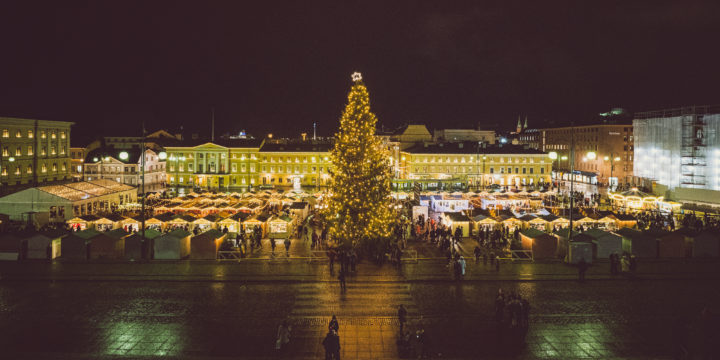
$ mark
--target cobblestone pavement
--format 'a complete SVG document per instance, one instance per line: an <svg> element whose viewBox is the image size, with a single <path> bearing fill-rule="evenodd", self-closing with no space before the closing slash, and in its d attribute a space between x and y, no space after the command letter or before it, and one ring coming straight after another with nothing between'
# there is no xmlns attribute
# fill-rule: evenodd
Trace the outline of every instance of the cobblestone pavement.
<svg viewBox="0 0 720 360"><path fill-rule="evenodd" d="M12 358L126 358L130 357L235 358L288 358L311 359L323 358L322 339L332 313L339 317L342 352L345 359L394 359L402 356L396 344L398 328L396 306L402 302L408 309L410 330L425 329L429 340L428 351L440 358L598 358L671 358L678 348L680 325L698 315L703 305L719 303L720 293L717 280L686 280L586 281L477 281L457 283L446 281L417 282L369 280L359 275L348 279L348 291L342 295L336 281L311 281L293 282L269 280L265 282L163 281L110 281L104 280L28 281L12 278L0 281L0 348ZM516 343L511 333L498 331L493 318L493 298L499 286L506 292L517 292L530 300L532 308L529 329L524 344ZM279 353L273 349L278 323L288 318L293 324L292 341ZM113 267L108 264L83 264L87 268Z"/></svg>

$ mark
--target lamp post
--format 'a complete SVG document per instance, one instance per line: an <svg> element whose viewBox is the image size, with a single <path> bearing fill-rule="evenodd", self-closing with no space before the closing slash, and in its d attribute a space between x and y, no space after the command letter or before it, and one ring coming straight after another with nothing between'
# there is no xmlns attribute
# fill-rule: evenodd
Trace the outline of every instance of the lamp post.
<svg viewBox="0 0 720 360"><path fill-rule="evenodd" d="M610 157L606 156L604 158L605 161L610 161L611 163L610 180L609 178L608 184L609 184L608 188L612 191L612 186L611 182L613 177L614 166L614 162L619 161L622 159L619 157L614 157L614 153L611 152L611 153Z"/></svg>

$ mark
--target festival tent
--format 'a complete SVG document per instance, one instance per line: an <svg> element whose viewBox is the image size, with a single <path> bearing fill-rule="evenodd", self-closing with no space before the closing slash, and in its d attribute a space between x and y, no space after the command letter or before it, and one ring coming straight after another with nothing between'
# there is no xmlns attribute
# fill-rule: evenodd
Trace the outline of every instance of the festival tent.
<svg viewBox="0 0 720 360"><path fill-rule="evenodd" d="M157 231L161 231L164 229L166 220L168 217L172 218L172 213L164 213L151 218L145 220L145 225L146 229L152 229Z"/></svg>
<svg viewBox="0 0 720 360"><path fill-rule="evenodd" d="M95 226L96 230L101 231L109 231L115 229L120 228L122 224L125 219L125 217L116 214L112 214L104 217L102 217L95 221Z"/></svg>
<svg viewBox="0 0 720 360"><path fill-rule="evenodd" d="M87 239L80 237L76 235L78 233L71 233L61 239L61 245L60 258L67 260L87 260L89 255L87 243Z"/></svg>
<svg viewBox="0 0 720 360"><path fill-rule="evenodd" d="M291 204L289 208L290 213L293 217L297 217L298 218L302 221L303 220L308 216L309 206L308 202L302 201L296 201Z"/></svg>
<svg viewBox="0 0 720 360"><path fill-rule="evenodd" d="M659 244L659 257L664 258L682 258L686 256L685 245L685 237L681 232L674 231L664 235L660 237Z"/></svg>
<svg viewBox="0 0 720 360"><path fill-rule="evenodd" d="M542 231L534 228L529 228L520 232L520 239L522 246L523 250L531 250L534 239L539 237L546 233Z"/></svg>
<svg viewBox="0 0 720 360"><path fill-rule="evenodd" d="M522 228L528 228L530 225L530 221L537 219L537 217L531 214L527 214L523 215L516 218L522 222Z"/></svg>
<svg viewBox="0 0 720 360"><path fill-rule="evenodd" d="M51 245L52 239L44 234L38 232L34 232L27 235L24 239L27 245L27 249L26 256L27 259L51 259Z"/></svg>
<svg viewBox="0 0 720 360"><path fill-rule="evenodd" d="M0 260L19 260L21 256L22 248L22 239L15 235L7 233L0 235Z"/></svg>
<svg viewBox="0 0 720 360"><path fill-rule="evenodd" d="M211 259L213 260L217 258L217 253L220 246L226 237L226 234L224 234L215 229L211 229L199 235L195 236L190 239L190 259Z"/></svg>
<svg viewBox="0 0 720 360"><path fill-rule="evenodd" d="M177 229L169 233L158 237L153 240L154 246L154 259L159 260L171 260L184 259L190 255L190 239L191 233L181 229Z"/></svg>
<svg viewBox="0 0 720 360"><path fill-rule="evenodd" d="M94 227L94 221L100 219L93 215L84 215L84 216L72 218L66 222L68 226L72 229L86 230Z"/></svg>
<svg viewBox="0 0 720 360"><path fill-rule="evenodd" d="M720 256L720 238L717 233L713 232L709 230L705 230L695 235L693 240L692 255L694 257L716 257Z"/></svg>
<svg viewBox="0 0 720 360"><path fill-rule="evenodd" d="M122 259L124 254L124 239L119 239L108 236L104 233L101 233L89 239L89 255L90 259Z"/></svg>
<svg viewBox="0 0 720 360"><path fill-rule="evenodd" d="M472 220L461 212L445 212L444 216L448 225L451 229L451 234L455 234L456 228L461 228L462 233L462 237L466 237L470 236L470 224Z"/></svg>
<svg viewBox="0 0 720 360"><path fill-rule="evenodd" d="M609 215L607 216L602 217L596 221L597 228L603 230L609 230L611 231L616 229L617 227L617 219L612 216Z"/></svg>
<svg viewBox="0 0 720 360"><path fill-rule="evenodd" d="M272 216L267 222L269 227L268 236L271 239L282 238L280 239L290 238L292 234L293 230L293 219L287 216Z"/></svg>
<svg viewBox="0 0 720 360"><path fill-rule="evenodd" d="M215 228L215 222L220 219L215 215L210 214L204 217L196 219L197 220L192 221L191 225L193 229L198 228L199 232L203 232L212 228Z"/></svg>
<svg viewBox="0 0 720 360"><path fill-rule="evenodd" d="M585 232L584 234L591 237L596 245L597 251L597 258L603 258L601 259L609 258L611 253L621 254L624 252L630 252L630 241L625 240L620 236L607 231L605 231L598 229L592 229Z"/></svg>
<svg viewBox="0 0 720 360"><path fill-rule="evenodd" d="M268 218L268 216L264 214L258 214L250 217L246 219L243 223L246 233L253 233L255 226L259 226L262 234L262 238L265 238L267 230L266 222Z"/></svg>
<svg viewBox="0 0 720 360"><path fill-rule="evenodd" d="M576 221L575 222L575 226L578 227L582 226L583 227L588 228L588 229L593 227L593 226L596 222L596 220L590 217L586 216L585 216Z"/></svg>

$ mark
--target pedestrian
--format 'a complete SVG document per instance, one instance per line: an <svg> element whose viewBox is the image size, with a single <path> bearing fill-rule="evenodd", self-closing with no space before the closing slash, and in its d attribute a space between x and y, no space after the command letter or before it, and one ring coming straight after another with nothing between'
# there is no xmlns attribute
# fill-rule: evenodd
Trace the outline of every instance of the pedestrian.
<svg viewBox="0 0 720 360"><path fill-rule="evenodd" d="M328 252L329 262L329 267L331 275L333 274L334 268L335 254L333 250L329 250Z"/></svg>
<svg viewBox="0 0 720 360"><path fill-rule="evenodd" d="M322 344L325 350L325 360L340 360L339 354L340 346L339 341L339 337L334 330L330 330L322 342Z"/></svg>
<svg viewBox="0 0 720 360"><path fill-rule="evenodd" d="M580 282L584 282L585 278L585 273L587 269L588 265L584 258L584 256L578 263L578 270L579 280Z"/></svg>
<svg viewBox="0 0 720 360"><path fill-rule="evenodd" d="M346 292L346 286L345 271L341 269L339 274L338 279L340 283L341 291L342 293Z"/></svg>
<svg viewBox="0 0 720 360"><path fill-rule="evenodd" d="M328 327L330 331L335 331L336 333L339 332L339 323L336 317L336 315L332 315L331 321L329 323Z"/></svg>
<svg viewBox="0 0 720 360"><path fill-rule="evenodd" d="M406 322L407 312L403 304L400 304L398 308L398 316L400 327L400 334L402 335L404 332L404 327Z"/></svg>
<svg viewBox="0 0 720 360"><path fill-rule="evenodd" d="M460 267L461 276L461 280L465 275L466 265L466 262L463 256L461 255L458 262Z"/></svg>
<svg viewBox="0 0 720 360"><path fill-rule="evenodd" d="M291 243L290 239L288 238L287 237L284 241L284 245L286 250L286 256L289 257L289 251Z"/></svg>
<svg viewBox="0 0 720 360"><path fill-rule="evenodd" d="M496 256L495 259L496 272L500 273L499 272L500 268L500 260L499 256Z"/></svg>
<svg viewBox="0 0 720 360"><path fill-rule="evenodd" d="M475 246L474 250L475 262L476 264L477 262L478 264L481 253L481 250L479 246Z"/></svg>
<svg viewBox="0 0 720 360"><path fill-rule="evenodd" d="M276 344L275 346L276 350L281 350L282 347L290 341L291 326L289 325L287 320L283 320L282 324L279 326L277 336Z"/></svg>
<svg viewBox="0 0 720 360"><path fill-rule="evenodd" d="M268 239L270 240L271 250L272 254L274 255L275 247L276 249L276 244L275 239Z"/></svg>
<svg viewBox="0 0 720 360"><path fill-rule="evenodd" d="M629 268L630 272L634 277L637 267L637 259L635 255L633 254L630 255L629 264Z"/></svg>

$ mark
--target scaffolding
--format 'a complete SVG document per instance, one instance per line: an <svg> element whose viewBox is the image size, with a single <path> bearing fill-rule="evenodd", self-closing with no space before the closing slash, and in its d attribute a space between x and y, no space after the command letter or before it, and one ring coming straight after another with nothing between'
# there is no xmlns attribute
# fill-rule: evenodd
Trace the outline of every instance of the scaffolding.
<svg viewBox="0 0 720 360"><path fill-rule="evenodd" d="M720 106L694 106L639 113L636 113L633 121L635 141L635 162L634 167L636 176L654 180L671 188L679 187L720 190Z"/></svg>

